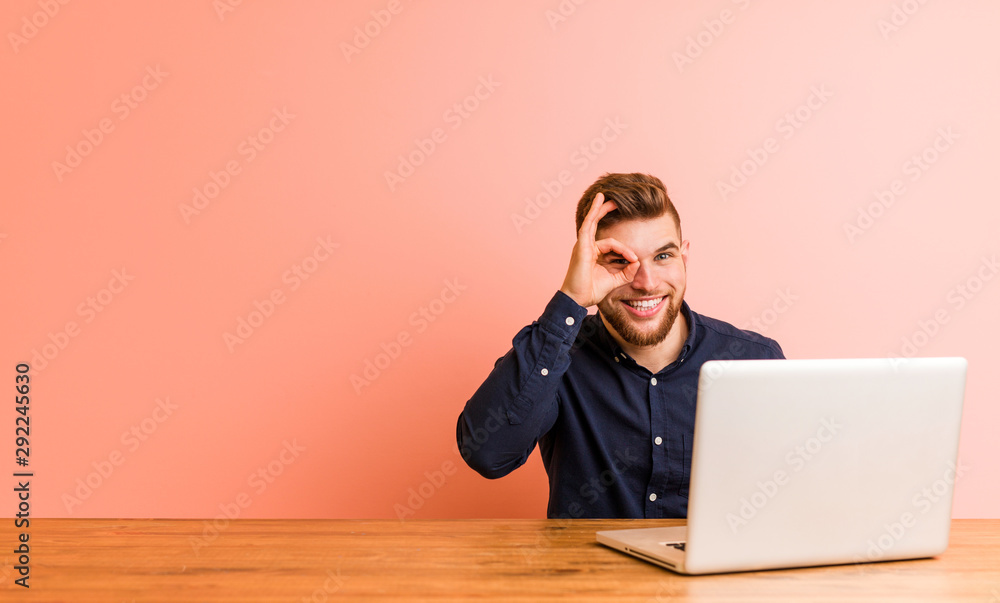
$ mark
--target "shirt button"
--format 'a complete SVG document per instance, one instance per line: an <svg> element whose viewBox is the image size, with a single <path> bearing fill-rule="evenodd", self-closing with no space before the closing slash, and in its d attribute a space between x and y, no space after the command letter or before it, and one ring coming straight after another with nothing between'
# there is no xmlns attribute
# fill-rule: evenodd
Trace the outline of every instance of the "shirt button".
<svg viewBox="0 0 1000 603"><path fill-rule="evenodd" d="M573 317L568 317L565 319L565 323L570 326L572 326L573 325L575 321Z"/></svg>
<svg viewBox="0 0 1000 603"><path fill-rule="evenodd" d="M649 495L649 500L652 502L656 500L657 499L657 495L654 493Z"/></svg>
<svg viewBox="0 0 1000 603"><path fill-rule="evenodd" d="M662 438L658 436L654 439L655 446L656 445L661 445L662 443Z"/></svg>
<svg viewBox="0 0 1000 603"><path fill-rule="evenodd" d="M654 387L657 383L657 380L654 376L651 380L651 383Z"/></svg>
<svg viewBox="0 0 1000 603"><path fill-rule="evenodd" d="M618 357L616 356L615 355L614 359L616 362L620 362Z"/></svg>
<svg viewBox="0 0 1000 603"><path fill-rule="evenodd" d="M549 372L547 368L543 368L541 369L541 373L543 376L547 376Z"/></svg>

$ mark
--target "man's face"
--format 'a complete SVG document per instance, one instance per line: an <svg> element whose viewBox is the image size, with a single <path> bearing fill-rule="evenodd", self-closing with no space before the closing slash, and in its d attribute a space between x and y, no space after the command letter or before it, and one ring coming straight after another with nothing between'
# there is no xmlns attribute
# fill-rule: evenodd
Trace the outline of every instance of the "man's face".
<svg viewBox="0 0 1000 603"><path fill-rule="evenodd" d="M654 219L623 221L597 231L597 239L614 238L635 252L639 259L640 266L632 282L611 291L598 305L598 309L613 329L627 342L636 346L644 347L656 345L667 337L679 313L686 287L686 269L688 241L681 241L677 226L669 214ZM602 255L598 262L610 271L622 270L629 262L616 252Z"/></svg>

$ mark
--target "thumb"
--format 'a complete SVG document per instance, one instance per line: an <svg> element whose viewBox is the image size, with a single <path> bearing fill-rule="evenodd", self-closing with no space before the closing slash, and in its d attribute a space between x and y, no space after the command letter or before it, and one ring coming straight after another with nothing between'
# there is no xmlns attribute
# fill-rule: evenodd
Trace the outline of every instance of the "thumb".
<svg viewBox="0 0 1000 603"><path fill-rule="evenodd" d="M626 267L615 275L615 277L618 282L618 286L630 283L634 280L640 266L639 261L635 261L629 263Z"/></svg>

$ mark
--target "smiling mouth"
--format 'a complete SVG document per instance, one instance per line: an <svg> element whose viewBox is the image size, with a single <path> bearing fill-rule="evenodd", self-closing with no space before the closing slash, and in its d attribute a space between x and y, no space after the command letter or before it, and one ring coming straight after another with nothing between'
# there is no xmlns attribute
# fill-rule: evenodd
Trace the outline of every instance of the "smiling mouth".
<svg viewBox="0 0 1000 603"><path fill-rule="evenodd" d="M665 296L654 298L650 298L638 300L620 300L625 304L639 312L644 314L655 310L662 302L667 297Z"/></svg>

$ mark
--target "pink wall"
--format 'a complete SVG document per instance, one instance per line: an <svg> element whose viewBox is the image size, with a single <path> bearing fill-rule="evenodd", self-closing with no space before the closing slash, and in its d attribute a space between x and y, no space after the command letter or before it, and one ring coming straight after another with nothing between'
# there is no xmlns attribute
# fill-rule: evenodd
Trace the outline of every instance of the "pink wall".
<svg viewBox="0 0 1000 603"><path fill-rule="evenodd" d="M2 294L0 376L13 385L15 364L33 359L31 465L37 485L33 511L41 517L397 517L542 517L547 493L539 457L507 478L489 483L464 466L453 443L456 415L520 328L535 319L562 280L572 244L574 205L585 187L605 171L649 171L665 180L691 240L688 299L696 310L743 326L757 319L791 358L964 355L970 362L961 458L970 469L957 486L955 515L1000 518L997 422L1000 218L995 181L1000 100L999 5L991 0L806 3L789 1L432 3L406 1L121 3L18 0L5 2L0 26L9 44L0 54L5 123L0 251Z"/></svg>

